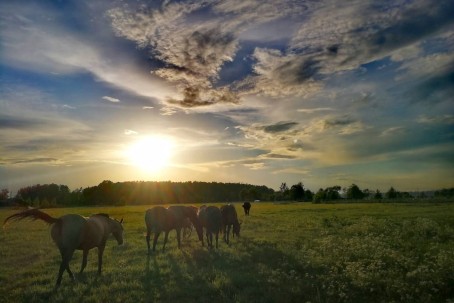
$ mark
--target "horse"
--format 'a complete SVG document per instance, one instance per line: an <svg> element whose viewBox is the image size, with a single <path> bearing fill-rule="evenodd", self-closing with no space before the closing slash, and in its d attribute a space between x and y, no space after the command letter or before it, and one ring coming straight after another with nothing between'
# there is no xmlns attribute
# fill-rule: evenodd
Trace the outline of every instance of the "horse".
<svg viewBox="0 0 454 303"><path fill-rule="evenodd" d="M202 226L206 229L206 234L207 244L209 248L213 248L213 234L215 234L216 248L218 248L218 241L219 233L222 228L222 216L221 212L219 208L215 206L203 206L199 208L198 215L200 221Z"/></svg>
<svg viewBox="0 0 454 303"><path fill-rule="evenodd" d="M229 241L229 237L231 228L232 228L232 233L234 238L236 234L239 238L240 234L240 225L235 207L231 204L227 204L229 205L225 205L220 208L222 216L222 223L224 234L224 240L228 245Z"/></svg>
<svg viewBox="0 0 454 303"><path fill-rule="evenodd" d="M69 214L56 218L52 217L36 208L33 208L11 215L4 220L4 225L10 220L20 220L27 218L34 220L40 219L52 226L51 229L51 237L59 249L62 259L55 287L58 288L61 284L63 273L66 270L73 281L75 280L73 273L70 269L69 264L75 250L83 250L83 258L80 273L85 269L89 250L96 247L98 248L98 274L101 274L103 252L105 248L108 237L112 232L119 245L123 244L123 218L119 221L111 218L106 214L96 214L86 218L77 214Z"/></svg>
<svg viewBox="0 0 454 303"><path fill-rule="evenodd" d="M165 233L163 248L164 251L168 239L168 235L171 230L175 229L177 234L178 249L182 248L180 239L181 231L185 224L185 219L188 218L196 229L199 239L203 244L203 235L201 226L197 216L197 208L190 206L170 206L166 208L162 206L156 206L147 210L145 216L145 221L147 229L146 239L148 250L148 254L150 254L150 236L153 231L154 235L152 251L155 251L158 238L161 232Z"/></svg>
<svg viewBox="0 0 454 303"><path fill-rule="evenodd" d="M251 203L249 202L244 202L242 206L244 209L245 215L248 216L249 216L250 209L251 207Z"/></svg>

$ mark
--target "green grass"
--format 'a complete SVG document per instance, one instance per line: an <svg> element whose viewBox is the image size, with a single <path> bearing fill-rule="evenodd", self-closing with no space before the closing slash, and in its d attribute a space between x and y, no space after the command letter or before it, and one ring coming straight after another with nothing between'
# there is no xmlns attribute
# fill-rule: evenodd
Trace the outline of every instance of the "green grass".
<svg viewBox="0 0 454 303"><path fill-rule="evenodd" d="M254 203L249 217L244 217L240 205L236 206L242 221L241 239L234 238L230 245L220 242L218 250L209 250L198 242L194 231L189 240L184 241L181 250L177 248L174 230L170 235L166 251L161 251L163 236L159 239L157 252L148 257L144 235L145 231L144 216L147 206L122 207L49 209L44 211L54 216L72 213L87 215L103 211L125 221L125 246L118 246L111 238L105 251L102 277L97 275L97 249L90 251L87 269L82 275L76 274L77 282L72 282L65 273L60 289L53 291L60 260L58 250L50 238L49 227L42 221L33 222L25 221L11 223L0 232L0 302L264 302L454 302L454 204L342 204L318 205L305 203L289 204ZM71 263L72 270L76 273L80 270L81 252L77 251ZM0 213L1 222L15 210L3 209Z"/></svg>

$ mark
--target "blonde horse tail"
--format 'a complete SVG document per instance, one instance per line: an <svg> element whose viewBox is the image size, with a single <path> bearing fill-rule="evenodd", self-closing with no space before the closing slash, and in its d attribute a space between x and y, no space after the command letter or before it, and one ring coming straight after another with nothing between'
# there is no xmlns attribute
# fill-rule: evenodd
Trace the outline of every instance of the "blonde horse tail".
<svg viewBox="0 0 454 303"><path fill-rule="evenodd" d="M56 223L60 219L52 217L36 208L32 208L12 215L8 217L4 220L3 226L7 225L6 224L9 220L16 221L24 219L24 218L28 218L32 220L36 220L38 219L42 220L47 223L50 224Z"/></svg>

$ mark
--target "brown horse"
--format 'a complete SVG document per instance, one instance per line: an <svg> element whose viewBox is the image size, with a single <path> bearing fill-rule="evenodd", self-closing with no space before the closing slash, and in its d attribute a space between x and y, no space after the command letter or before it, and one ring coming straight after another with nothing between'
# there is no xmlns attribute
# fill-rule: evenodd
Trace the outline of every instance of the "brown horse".
<svg viewBox="0 0 454 303"><path fill-rule="evenodd" d="M29 209L22 212L12 215L5 219L4 226L8 220L20 220L26 218L30 218L34 220L40 219L52 225L51 230L51 237L59 249L62 259L56 283L57 288L61 283L63 272L66 270L73 281L74 276L70 269L69 264L75 250L83 250L83 259L80 271L82 273L87 263L88 251L96 246L98 249L98 274L101 274L103 252L105 248L108 236L112 233L120 246L123 242L123 229L122 225L123 219L119 221L112 219L106 214L97 214L87 218L74 214L65 215L59 218L55 218L37 209Z"/></svg>
<svg viewBox="0 0 454 303"><path fill-rule="evenodd" d="M198 216L201 224L206 230L206 234L207 244L209 248L213 248L213 233L215 236L216 244L216 248L218 248L218 237L220 232L222 228L222 216L221 212L219 208L215 206L201 206L198 212ZM202 243L203 245L203 240Z"/></svg>
<svg viewBox="0 0 454 303"><path fill-rule="evenodd" d="M154 233L153 246L152 250L155 251L158 238L161 232L165 233L163 248L164 251L168 238L168 233L175 228L177 235L178 248L181 248L181 239L180 241L181 230L185 224L185 219L188 218L196 229L199 239L203 244L203 239L202 228L197 216L197 208L190 206L171 206L167 208L160 206L156 206L147 210L145 216L145 221L147 228L147 233L146 238L149 255L150 253L150 236L152 232Z"/></svg>
<svg viewBox="0 0 454 303"><path fill-rule="evenodd" d="M225 205L220 208L222 216L222 223L224 235L224 240L228 245L229 241L229 237L231 228L232 228L232 233L234 238L236 234L238 238L240 235L240 225L235 207L231 204L227 204L229 205Z"/></svg>

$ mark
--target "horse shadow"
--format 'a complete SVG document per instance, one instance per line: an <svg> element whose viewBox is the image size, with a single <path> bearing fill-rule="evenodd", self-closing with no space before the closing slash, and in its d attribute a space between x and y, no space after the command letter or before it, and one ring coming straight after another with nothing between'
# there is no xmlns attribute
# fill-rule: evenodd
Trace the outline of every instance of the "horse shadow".
<svg viewBox="0 0 454 303"><path fill-rule="evenodd" d="M171 302L175 301L194 302L234 302L238 301L267 302L305 302L320 297L318 285L314 284L314 280L306 278L320 272L319 268L313 268L304 261L284 252L272 243L243 238L228 246L224 243L219 249L194 248L169 251L148 256L144 276L142 282L147 296L146 300Z"/></svg>

